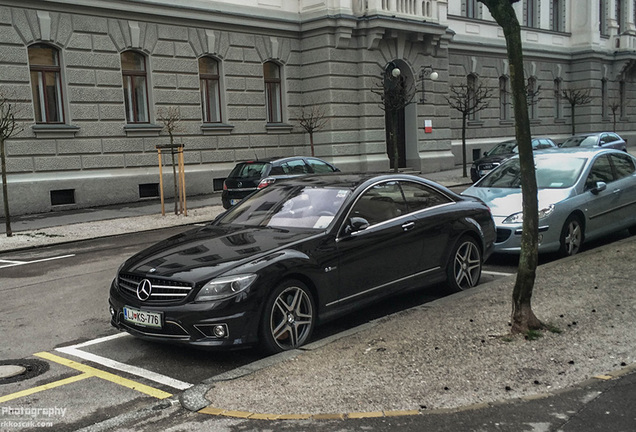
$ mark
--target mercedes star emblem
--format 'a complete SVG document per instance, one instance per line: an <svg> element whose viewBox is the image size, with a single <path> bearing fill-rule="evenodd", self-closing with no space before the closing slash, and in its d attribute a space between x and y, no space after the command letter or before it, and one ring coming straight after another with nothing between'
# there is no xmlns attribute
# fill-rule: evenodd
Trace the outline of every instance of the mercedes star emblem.
<svg viewBox="0 0 636 432"><path fill-rule="evenodd" d="M146 301L151 295L152 291L152 284L149 279L144 279L138 284L137 289L137 291L136 291L138 299L142 301Z"/></svg>

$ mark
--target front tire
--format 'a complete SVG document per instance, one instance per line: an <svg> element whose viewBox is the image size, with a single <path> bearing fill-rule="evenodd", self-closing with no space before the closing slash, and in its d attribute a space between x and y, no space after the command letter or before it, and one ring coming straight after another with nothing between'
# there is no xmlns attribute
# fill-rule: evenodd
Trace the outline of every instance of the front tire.
<svg viewBox="0 0 636 432"><path fill-rule="evenodd" d="M579 252L584 240L584 229L580 218L575 215L570 215L564 224L561 232L560 241L560 246L559 255L562 257L572 256Z"/></svg>
<svg viewBox="0 0 636 432"><path fill-rule="evenodd" d="M481 249L478 243L472 237L464 236L460 238L452 252L447 268L447 283L451 292L457 292L474 287L479 283L483 264Z"/></svg>
<svg viewBox="0 0 636 432"><path fill-rule="evenodd" d="M269 297L263 312L260 329L261 345L264 351L271 354L298 348L308 341L313 331L316 319L316 309L312 295L306 285L297 280L288 280L278 286Z"/></svg>

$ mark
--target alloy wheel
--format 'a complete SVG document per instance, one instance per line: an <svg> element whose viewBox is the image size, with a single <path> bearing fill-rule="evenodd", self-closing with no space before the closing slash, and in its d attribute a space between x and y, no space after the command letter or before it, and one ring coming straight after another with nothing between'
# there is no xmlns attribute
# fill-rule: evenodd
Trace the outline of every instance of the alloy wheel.
<svg viewBox="0 0 636 432"><path fill-rule="evenodd" d="M312 303L308 293L304 289L295 286L291 286L282 291L276 298L272 306L270 317L270 333L274 342L282 350L287 350L299 347L307 340L312 330L314 317Z"/></svg>
<svg viewBox="0 0 636 432"><path fill-rule="evenodd" d="M563 239L564 251L566 256L571 256L577 254L581 246L583 237L582 227L580 223L576 218L571 218L568 222L565 227Z"/></svg>
<svg viewBox="0 0 636 432"><path fill-rule="evenodd" d="M464 289L471 288L477 285L481 274L481 255L478 246L472 241L469 240L464 242L458 247L454 260L454 275L456 284L459 289Z"/></svg>

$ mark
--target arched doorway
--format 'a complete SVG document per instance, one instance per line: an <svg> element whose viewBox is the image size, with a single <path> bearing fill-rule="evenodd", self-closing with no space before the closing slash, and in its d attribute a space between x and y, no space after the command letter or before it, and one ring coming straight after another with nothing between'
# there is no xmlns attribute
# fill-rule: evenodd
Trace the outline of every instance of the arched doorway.
<svg viewBox="0 0 636 432"><path fill-rule="evenodd" d="M385 67L384 76L384 96L383 100L384 104L385 118L386 146L391 169L396 170L407 167L407 111L411 111L407 108L412 103L414 95L414 88L412 74L410 68L402 61L397 60L389 62Z"/></svg>

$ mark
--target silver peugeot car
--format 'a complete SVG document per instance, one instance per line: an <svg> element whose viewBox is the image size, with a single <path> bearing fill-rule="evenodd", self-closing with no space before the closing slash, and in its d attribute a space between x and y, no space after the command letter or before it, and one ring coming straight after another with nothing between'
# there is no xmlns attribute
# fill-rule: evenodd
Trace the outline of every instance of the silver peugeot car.
<svg viewBox="0 0 636 432"><path fill-rule="evenodd" d="M631 234L636 234L636 158L622 151L611 149L590 149L575 148L535 152L534 156L538 189L539 213L539 252L557 252L563 256L575 255L585 241L624 229L629 229ZM495 252L504 253L519 253L522 228L522 198L519 159L515 155L461 194L480 198L490 207L497 229Z"/></svg>

